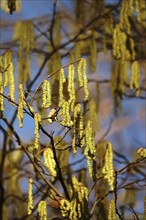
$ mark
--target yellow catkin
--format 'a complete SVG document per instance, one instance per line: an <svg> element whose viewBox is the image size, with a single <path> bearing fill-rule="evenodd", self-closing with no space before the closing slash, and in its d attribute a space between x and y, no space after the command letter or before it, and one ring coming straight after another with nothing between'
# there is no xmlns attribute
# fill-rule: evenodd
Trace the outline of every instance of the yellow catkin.
<svg viewBox="0 0 146 220"><path fill-rule="evenodd" d="M114 64L111 76L111 90L114 100L115 107L121 103L121 100L120 95L123 93L125 93L126 85L128 82L128 73L130 62L128 61L124 61L120 59L118 60L116 60L115 64Z"/></svg>
<svg viewBox="0 0 146 220"><path fill-rule="evenodd" d="M93 177L93 168L92 164L94 159L95 161L96 157L96 152L94 138L94 134L92 122L91 120L88 120L87 125L85 129L85 133L86 145L84 152L85 158L86 156L87 164L89 173L91 180Z"/></svg>
<svg viewBox="0 0 146 220"><path fill-rule="evenodd" d="M128 16L131 16L133 14L134 10L133 4L133 0L128 0L130 1L124 0L122 2L120 13L120 23L121 29L126 29L127 33L130 34L130 24Z"/></svg>
<svg viewBox="0 0 146 220"><path fill-rule="evenodd" d="M64 69L62 68L60 69L59 78L59 107L61 107L63 102L64 102L63 88L63 84L67 81L66 80L64 73Z"/></svg>
<svg viewBox="0 0 146 220"><path fill-rule="evenodd" d="M14 39L19 41L19 49L20 47L19 53L21 57L22 55L23 50L28 53L30 52L30 50L34 48L35 44L35 38L33 22L31 20L29 21L21 21L20 23L20 21L16 23L14 30Z"/></svg>
<svg viewBox="0 0 146 220"><path fill-rule="evenodd" d="M72 141L72 152L75 154L77 152L76 143L76 132L74 130Z"/></svg>
<svg viewBox="0 0 146 220"><path fill-rule="evenodd" d="M56 109L51 109L48 115L48 122L52 124L52 122L56 120Z"/></svg>
<svg viewBox="0 0 146 220"><path fill-rule="evenodd" d="M82 59L81 59L78 64L77 68L77 72L78 82L79 87L83 87L84 84L83 81L82 66L83 62L82 63Z"/></svg>
<svg viewBox="0 0 146 220"><path fill-rule="evenodd" d="M136 55L134 47L135 47L134 42L132 39L128 39L127 36L124 31L121 30L123 30L121 26L121 23L116 25L113 31L113 56L117 59L121 58L123 60L131 60L135 59L135 55ZM129 42L130 52L127 48L126 45L127 43L127 39Z"/></svg>
<svg viewBox="0 0 146 220"><path fill-rule="evenodd" d="M18 59L18 82L24 84L22 83L28 82L28 81L30 78L30 58L29 54L23 54L23 56L19 56Z"/></svg>
<svg viewBox="0 0 146 220"><path fill-rule="evenodd" d="M39 219L42 220L47 220L47 212L46 208L47 206L45 201L40 201L38 205L38 209Z"/></svg>
<svg viewBox="0 0 146 220"><path fill-rule="evenodd" d="M139 154L141 156L146 158L146 148L140 148L137 150L137 154Z"/></svg>
<svg viewBox="0 0 146 220"><path fill-rule="evenodd" d="M70 126L68 127L72 126L72 123L70 113L70 102L68 101L63 100L65 101L62 103L62 108L60 112L60 115L62 118L61 124L64 126Z"/></svg>
<svg viewBox="0 0 146 220"><path fill-rule="evenodd" d="M134 0L129 0L129 13L132 15L134 12Z"/></svg>
<svg viewBox="0 0 146 220"><path fill-rule="evenodd" d="M78 81L79 87L82 87L83 86L84 90L85 98L84 96L84 101L88 101L89 97L88 81L87 76L87 68L86 59L82 58L79 62L77 70L78 76Z"/></svg>
<svg viewBox="0 0 146 220"><path fill-rule="evenodd" d="M2 56L0 56L0 94L1 92L0 97L0 111L4 111L4 99L3 95L4 91L4 87L3 83L4 85L3 80L3 72L2 71L3 69Z"/></svg>
<svg viewBox="0 0 146 220"><path fill-rule="evenodd" d="M64 217L68 216L68 212L69 213L71 208L71 204L68 200L64 199L63 198L60 202L60 208L62 216L63 217Z"/></svg>
<svg viewBox="0 0 146 220"><path fill-rule="evenodd" d="M78 182L78 180L74 175L72 178L72 186L71 193L72 197L71 201L64 199L60 201L60 207L61 213L63 217L67 217L71 220L83 219L83 215L85 218L85 219L89 219L86 217L89 217L88 212L88 208L87 204L88 200L88 189L80 182Z"/></svg>
<svg viewBox="0 0 146 220"><path fill-rule="evenodd" d="M42 107L45 108L49 108L51 105L51 89L50 82L46 80L45 80L43 84L43 88L42 103Z"/></svg>
<svg viewBox="0 0 146 220"><path fill-rule="evenodd" d="M82 108L80 104L77 104L74 109L74 129L73 133L72 146L73 153L76 153L76 144L75 146L76 140L76 134L78 133L77 130L77 129L79 129L79 135L80 141L79 139L80 147L83 147L85 143L84 132L84 126L83 117ZM77 128L76 129L76 124L78 120L78 128Z"/></svg>
<svg viewBox="0 0 146 220"><path fill-rule="evenodd" d="M2 73L0 71L0 94L1 92L0 97L0 111L3 111L4 109L4 99L3 95L4 91L3 81L2 77Z"/></svg>
<svg viewBox="0 0 146 220"><path fill-rule="evenodd" d="M54 30L55 34L54 32L54 42L56 46L59 45L60 45L61 41L61 19L59 14L57 12L56 16Z"/></svg>
<svg viewBox="0 0 146 220"><path fill-rule="evenodd" d="M41 121L41 117L39 113L35 113L34 117L35 125L35 132L34 130L35 135L35 139L34 148L37 149L39 148L39 137L40 139L39 130L39 125Z"/></svg>
<svg viewBox="0 0 146 220"><path fill-rule="evenodd" d="M63 217L69 216L68 215L68 214L71 208L71 204L68 200L64 199L63 198L60 202L60 208L62 216Z"/></svg>
<svg viewBox="0 0 146 220"><path fill-rule="evenodd" d="M85 201L82 199L88 200L88 189L84 186L83 185L80 181L79 183L78 180L75 176L72 176L73 191L76 192L77 192L78 196L77 196L80 203L82 203Z"/></svg>
<svg viewBox="0 0 146 220"><path fill-rule="evenodd" d="M69 52L69 63L70 63L74 62L75 58L75 56L72 50L70 51Z"/></svg>
<svg viewBox="0 0 146 220"><path fill-rule="evenodd" d="M52 177L52 179L53 181L56 176L57 176L56 165L56 161L55 163L53 152L51 148L46 148L48 149L45 149L43 154L44 158L44 163L45 165Z"/></svg>
<svg viewBox="0 0 146 220"><path fill-rule="evenodd" d="M107 54L107 42L106 29L105 25L107 24L104 25L103 39L102 45L104 54Z"/></svg>
<svg viewBox="0 0 146 220"><path fill-rule="evenodd" d="M10 97L13 102L14 100L15 91L14 78L14 67L12 59L12 51L7 51L4 55L4 87L9 86L9 97Z"/></svg>
<svg viewBox="0 0 146 220"><path fill-rule="evenodd" d="M8 86L9 84L9 70L10 66L9 66L12 61L12 52L11 51L7 51L4 55L4 71L5 69L4 76L4 87Z"/></svg>
<svg viewBox="0 0 146 220"><path fill-rule="evenodd" d="M130 89L136 89L136 96L139 96L140 92L140 69L139 62L138 61L134 61L132 64L132 75L130 83Z"/></svg>
<svg viewBox="0 0 146 220"><path fill-rule="evenodd" d="M107 179L110 189L111 190L115 189L114 188L114 175L113 160L113 153L112 144L109 142L108 141L105 157L105 163L102 169L102 174L103 174L105 179Z"/></svg>
<svg viewBox="0 0 146 220"><path fill-rule="evenodd" d="M129 39L131 51L131 59L134 60L136 56L135 49L135 44L133 39L131 38Z"/></svg>
<svg viewBox="0 0 146 220"><path fill-rule="evenodd" d="M87 68L86 59L83 59L83 72L84 86L83 84L84 88L84 95L85 93L84 101L88 101L89 97L88 83L87 74Z"/></svg>
<svg viewBox="0 0 146 220"><path fill-rule="evenodd" d="M112 72L111 79L111 88L113 96L117 96L119 92L119 94L120 94L125 92L125 88L126 88L125 84L128 83L128 75L129 65L129 61L124 61L120 59L118 60L116 60L115 65Z"/></svg>
<svg viewBox="0 0 146 220"><path fill-rule="evenodd" d="M9 64L9 95L12 101L14 101L15 90L14 77L14 66L12 62Z"/></svg>
<svg viewBox="0 0 146 220"><path fill-rule="evenodd" d="M146 28L145 15L146 10L146 6L145 1L143 1L135 0L135 5L137 17L138 22L145 28Z"/></svg>
<svg viewBox="0 0 146 220"><path fill-rule="evenodd" d="M75 45L75 59L77 60L81 58L81 51L80 42L77 42Z"/></svg>
<svg viewBox="0 0 146 220"><path fill-rule="evenodd" d="M110 202L109 206L108 215L108 220L116 220L117 218L116 219L116 214L115 201L113 198Z"/></svg>
<svg viewBox="0 0 146 220"><path fill-rule="evenodd" d="M90 63L90 68L91 72L95 72L96 70L97 56L97 41L96 43L97 36L97 32L93 32L91 38L89 42L90 51L90 55L89 59Z"/></svg>
<svg viewBox="0 0 146 220"><path fill-rule="evenodd" d="M117 25L116 26L113 32L113 54L117 59L121 58L123 59L127 58L128 55L125 55L127 51L126 47L126 43L127 37L125 33L120 30L120 26L119 24Z"/></svg>
<svg viewBox="0 0 146 220"><path fill-rule="evenodd" d="M118 41L120 33L119 35L120 30L119 32L119 27L117 24L113 32L113 54L116 58L120 58L121 56L120 51L120 47Z"/></svg>
<svg viewBox="0 0 146 220"><path fill-rule="evenodd" d="M18 13L21 11L21 0L13 0L13 3L12 0L2 0L1 3L1 9L8 13L10 12L10 8L9 10L10 4L8 8L8 3L11 4L11 1L13 5L14 3L14 9L16 10L12 10Z"/></svg>
<svg viewBox="0 0 146 220"><path fill-rule="evenodd" d="M79 104L77 104L74 109L74 124L73 122L74 126L73 134L72 143L72 149L73 153L76 153L77 149L76 148L76 136L77 132L76 128L77 130L76 126L76 122L80 115L82 111L81 109L81 105Z"/></svg>
<svg viewBox="0 0 146 220"><path fill-rule="evenodd" d="M28 215L31 215L33 208L33 182L32 178L29 179L28 194L28 206L27 207Z"/></svg>
<svg viewBox="0 0 146 220"><path fill-rule="evenodd" d="M141 22L141 9L140 4L138 0L135 0L135 6L137 14L137 18L138 22Z"/></svg>
<svg viewBox="0 0 146 220"><path fill-rule="evenodd" d="M79 134L80 142L79 140L80 144L80 147L83 147L85 143L84 132L84 123L83 118L82 109L80 110L79 119Z"/></svg>
<svg viewBox="0 0 146 220"><path fill-rule="evenodd" d="M92 121L92 122L94 126L97 130L100 130L98 120L98 116L97 112L98 112L95 100L93 99L91 99L89 103L89 110L87 114L87 118Z"/></svg>
<svg viewBox="0 0 146 220"><path fill-rule="evenodd" d="M23 125L23 119L24 117L23 108L26 106L24 93L23 86L22 84L19 84L19 96L18 107L18 111L17 118L18 116L19 126L22 127Z"/></svg>
<svg viewBox="0 0 146 220"><path fill-rule="evenodd" d="M52 55L48 62L48 71L52 73L56 71L57 69L61 68L61 54L56 52L53 56ZM56 84L56 81L59 81L59 74L57 73L58 74L54 74L51 79L51 81L53 85ZM49 52L53 51L52 50L51 48L51 51L49 47Z"/></svg>
<svg viewBox="0 0 146 220"><path fill-rule="evenodd" d="M69 100L71 106L71 110L73 110L75 101L75 95L74 80L74 65L69 65L68 74L68 86Z"/></svg>

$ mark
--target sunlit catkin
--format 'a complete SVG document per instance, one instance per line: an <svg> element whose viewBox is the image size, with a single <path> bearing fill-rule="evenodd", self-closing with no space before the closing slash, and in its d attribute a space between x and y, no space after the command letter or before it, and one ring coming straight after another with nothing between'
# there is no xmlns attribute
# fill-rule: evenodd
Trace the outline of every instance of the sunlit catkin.
<svg viewBox="0 0 146 220"><path fill-rule="evenodd" d="M4 76L4 87L8 86L9 84L9 72L10 64L12 61L12 52L10 51L6 51L4 55L4 71L5 69Z"/></svg>
<svg viewBox="0 0 146 220"><path fill-rule="evenodd" d="M146 28L145 15L146 10L146 6L145 1L143 1L135 0L135 7L136 11L137 19L140 24L142 24L143 27Z"/></svg>
<svg viewBox="0 0 146 220"><path fill-rule="evenodd" d="M136 89L136 96L139 96L140 92L140 69L139 62L138 61L134 61L132 64L132 75L130 83L130 89Z"/></svg>
<svg viewBox="0 0 146 220"><path fill-rule="evenodd" d="M75 106L74 115L74 124L75 126L77 119L79 124L78 126L79 130L79 135L80 141L79 139L80 145L80 147L83 147L85 143L84 132L84 126L83 115L82 108L80 104L77 104L76 108Z"/></svg>
<svg viewBox="0 0 146 220"><path fill-rule="evenodd" d="M28 194L28 203L27 207L28 215L31 215L33 208L33 182L32 178L29 179Z"/></svg>
<svg viewBox="0 0 146 220"><path fill-rule="evenodd" d="M82 59L83 65L83 72L84 86L83 84L84 90L84 95L85 93L84 101L88 101L89 97L88 83L87 74L87 68L86 59Z"/></svg>
<svg viewBox="0 0 146 220"><path fill-rule="evenodd" d="M3 75L2 70L3 69L2 56L0 56L0 111L3 111L4 109L4 99L3 95L4 91L3 79Z"/></svg>
<svg viewBox="0 0 146 220"><path fill-rule="evenodd" d="M77 218L77 219L79 218L83 218L83 213L86 213L88 216L88 208L87 204L88 200L88 189L80 182L78 182L78 179L74 176L72 176L73 193L73 195L76 195L76 199L75 197L73 203L74 210L72 209L74 211L69 214L73 213L72 214L78 217ZM86 206L86 211L85 209ZM70 218L73 219L75 218ZM75 213L76 211L76 215Z"/></svg>
<svg viewBox="0 0 146 220"><path fill-rule="evenodd" d="M38 205L38 209L36 210L38 210L39 218L41 220L47 220L47 216L46 203L45 201L40 201Z"/></svg>
<svg viewBox="0 0 146 220"><path fill-rule="evenodd" d="M80 108L79 119L79 135L80 141L79 139L80 145L80 147L83 147L85 143L84 132L84 124L83 117L82 108Z"/></svg>
<svg viewBox="0 0 146 220"><path fill-rule="evenodd" d="M77 75L79 87L82 87L83 85L84 90L85 98L84 96L84 101L87 101L89 98L88 82L87 75L87 68L86 59L82 58L79 62L77 69L77 71L78 75Z"/></svg>
<svg viewBox="0 0 146 220"><path fill-rule="evenodd" d="M85 158L86 156L87 164L89 173L91 180L93 177L93 168L92 163L93 165L93 160L97 159L96 158L96 151L95 147L94 136L93 125L91 120L88 120L87 125L85 129L85 133L86 145L84 152Z"/></svg>
<svg viewBox="0 0 146 220"><path fill-rule="evenodd" d="M127 33L130 34L130 28L129 15L130 17L133 13L134 11L133 2L134 4L133 0L128 0L130 1L124 0L122 2L120 13L120 23L121 29L126 29Z"/></svg>
<svg viewBox="0 0 146 220"><path fill-rule="evenodd" d="M4 99L3 95L4 89L3 84L2 73L0 73L0 111L3 111L4 109Z"/></svg>
<svg viewBox="0 0 146 220"><path fill-rule="evenodd" d="M117 218L116 219L116 214L115 201L113 198L110 202L108 212L108 220L116 220Z"/></svg>
<svg viewBox="0 0 146 220"><path fill-rule="evenodd" d="M14 67L12 57L12 51L7 51L4 55L4 70L5 68L4 77L4 87L9 86L9 96L12 101L14 101L15 90L14 77Z"/></svg>
<svg viewBox="0 0 146 220"><path fill-rule="evenodd" d="M44 151L43 155L44 157L44 163L45 165L52 177L52 182L54 179L57 175L56 167L56 163L54 159L54 155L52 149L50 148L46 148Z"/></svg>
<svg viewBox="0 0 146 220"><path fill-rule="evenodd" d="M67 200L66 199L62 199L60 202L60 208L62 216L63 217L64 217L68 216L71 208L71 203Z"/></svg>
<svg viewBox="0 0 146 220"><path fill-rule="evenodd" d="M77 192L78 196L78 199L80 203L82 203L85 201L82 199L88 200L88 189L80 182L78 182L78 179L74 176L72 176L73 191L76 192Z"/></svg>
<svg viewBox="0 0 146 220"><path fill-rule="evenodd" d="M84 83L83 82L83 78L82 67L83 63L82 59L81 59L78 64L77 68L77 72L78 82L79 87L83 87Z"/></svg>
<svg viewBox="0 0 146 220"><path fill-rule="evenodd" d="M74 65L69 65L68 72L68 86L69 100L71 106L71 110L73 111L75 99L75 95L74 80Z"/></svg>
<svg viewBox="0 0 146 220"><path fill-rule="evenodd" d="M42 102L42 107L45 108L49 108L51 105L51 91L50 82L46 80L44 80L43 87Z"/></svg>
<svg viewBox="0 0 146 220"><path fill-rule="evenodd" d="M15 90L14 77L14 66L12 62L11 62L9 66L9 95L12 101L14 101Z"/></svg>
<svg viewBox="0 0 146 220"><path fill-rule="evenodd" d="M34 130L35 135L35 139L34 148L37 149L39 148L39 137L40 139L39 130L39 125L41 121L41 115L39 113L35 113L34 117L35 125L35 132Z"/></svg>
<svg viewBox="0 0 146 220"><path fill-rule="evenodd" d="M64 199L60 201L60 207L61 213L63 217L68 217L66 218L72 220L85 219L89 219L88 202L88 189L80 182L78 182L78 180L74 175L72 178L72 188L70 193L72 198L71 197L71 201Z"/></svg>
<svg viewBox="0 0 146 220"><path fill-rule="evenodd" d="M18 107L18 111L17 118L18 116L19 126L22 127L23 125L23 119L24 117L23 108L26 106L24 93L23 86L22 84L19 84L19 94Z"/></svg>
<svg viewBox="0 0 146 220"><path fill-rule="evenodd" d="M141 22L141 12L140 1L139 0L135 0L135 6L137 14L137 18L138 22Z"/></svg>
<svg viewBox="0 0 146 220"><path fill-rule="evenodd" d="M137 151L137 155L138 153L141 157L145 157L146 159L146 148L141 148L143 147L139 148Z"/></svg>
<svg viewBox="0 0 146 220"><path fill-rule="evenodd" d="M19 44L19 49L20 47L19 54L21 57L23 50L28 53L30 52L30 50L34 48L35 40L34 28L33 23L30 19L29 21L21 21L20 23L20 21L16 23L14 30L14 40L18 40Z"/></svg>
<svg viewBox="0 0 146 220"><path fill-rule="evenodd" d="M48 122L52 124L52 122L56 120L56 109L51 109L48 115Z"/></svg>
<svg viewBox="0 0 146 220"><path fill-rule="evenodd" d="M110 189L111 190L115 189L114 188L114 175L113 160L113 152L112 145L109 141L107 144L107 147L105 157L105 163L102 169L102 174L103 174L105 179L107 179Z"/></svg>
<svg viewBox="0 0 146 220"><path fill-rule="evenodd" d="M83 125L84 127L83 120L82 109L80 104L77 104L74 109L74 124L73 122L74 126L73 132L72 145L72 149L73 153L76 153L77 149L76 148L76 140L77 136L76 138L78 132L77 131L79 128L79 130L80 146L83 147L84 143L84 136ZM78 127L77 126L78 123Z"/></svg>
<svg viewBox="0 0 146 220"><path fill-rule="evenodd" d="M94 128L97 128L95 129L100 130L98 120L98 111L95 100L93 99L91 99L88 106L89 106L89 111L87 113L87 118L92 121Z"/></svg>
<svg viewBox="0 0 146 220"><path fill-rule="evenodd" d="M126 47L126 43L127 37L125 33L121 31L120 27L119 23L118 26L117 24L113 32L113 55L118 59L120 58L125 59L130 57L126 57L129 55L126 54L127 50Z"/></svg>
<svg viewBox="0 0 146 220"><path fill-rule="evenodd" d="M63 88L63 84L67 81L66 80L64 73L64 70L65 69L61 68L59 74L59 107L61 107L63 102L64 102Z"/></svg>
<svg viewBox="0 0 146 220"><path fill-rule="evenodd" d="M60 112L60 115L62 119L61 124L64 126L69 126L69 128L72 124L70 113L70 102L68 101L63 100L65 101L62 103L62 108Z"/></svg>

